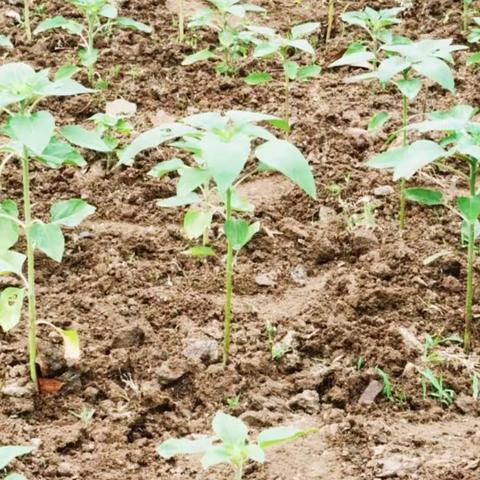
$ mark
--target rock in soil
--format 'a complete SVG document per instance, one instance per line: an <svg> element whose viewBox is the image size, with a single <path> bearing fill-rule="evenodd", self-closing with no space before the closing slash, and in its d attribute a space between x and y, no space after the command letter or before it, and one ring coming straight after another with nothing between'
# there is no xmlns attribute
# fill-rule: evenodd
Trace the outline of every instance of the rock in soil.
<svg viewBox="0 0 480 480"><path fill-rule="evenodd" d="M113 338L111 347L112 349L127 348L139 346L143 345L145 340L145 333L140 327L136 326L134 327L128 327L120 330L115 334Z"/></svg>
<svg viewBox="0 0 480 480"><path fill-rule="evenodd" d="M202 363L208 365L217 362L219 357L219 350L218 343L214 340L209 339L205 340L197 340L189 343L183 351L183 355L188 359L196 363Z"/></svg>
<svg viewBox="0 0 480 480"><path fill-rule="evenodd" d="M359 400L359 404L369 405L375 402L378 395L382 392L383 388L382 383L376 380L371 380L369 384L362 394Z"/></svg>
<svg viewBox="0 0 480 480"><path fill-rule="evenodd" d="M313 414L319 411L319 402L320 400L317 391L313 390L305 390L297 395L291 398L288 402L288 406L293 410L302 410L309 414Z"/></svg>

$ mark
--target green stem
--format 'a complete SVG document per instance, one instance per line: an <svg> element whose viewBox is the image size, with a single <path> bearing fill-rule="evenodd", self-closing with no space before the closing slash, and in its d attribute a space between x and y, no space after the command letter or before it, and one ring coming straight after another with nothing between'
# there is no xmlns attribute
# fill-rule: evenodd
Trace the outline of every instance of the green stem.
<svg viewBox="0 0 480 480"><path fill-rule="evenodd" d="M233 284L233 246L227 237L227 255L226 262L225 285L225 300L224 323L223 362L225 366L228 362L230 350L231 338L231 325L232 313L231 308ZM232 216L232 192L230 187L226 193L226 222L230 221Z"/></svg>
<svg viewBox="0 0 480 480"><path fill-rule="evenodd" d="M468 30L469 20L469 7L467 1L464 0L463 3L463 30L465 34Z"/></svg>
<svg viewBox="0 0 480 480"><path fill-rule="evenodd" d="M326 38L326 42L327 44L330 40L333 27L334 20L335 14L335 0L329 0L328 10L328 14Z"/></svg>
<svg viewBox="0 0 480 480"><path fill-rule="evenodd" d="M184 0L180 0L179 5L179 20L178 18L179 24L179 40L182 44L183 43L185 35L184 18Z"/></svg>
<svg viewBox="0 0 480 480"><path fill-rule="evenodd" d="M32 35L30 21L30 0L24 0L24 25L26 36L29 43L32 39Z"/></svg>
<svg viewBox="0 0 480 480"><path fill-rule="evenodd" d="M234 480L242 480L243 478L243 465L239 464L241 465L236 465L234 468Z"/></svg>
<svg viewBox="0 0 480 480"><path fill-rule="evenodd" d="M91 55L94 49L94 40L95 34L94 19L90 16L87 17L88 23L87 41L88 39L87 51L89 56ZM90 86L94 87L94 64L88 66L87 72L88 82Z"/></svg>
<svg viewBox="0 0 480 480"><path fill-rule="evenodd" d="M403 230L405 229L405 222L406 200L406 194L405 190L406 186L406 182L403 177L400 182L400 204L399 219L400 229ZM404 95L402 95L402 117L403 139L402 143L405 148L408 144L408 135L407 131L408 121L408 98Z"/></svg>
<svg viewBox="0 0 480 480"><path fill-rule="evenodd" d="M285 97L284 112L284 116L288 123L290 122L291 109L290 92L290 79L286 71L285 72Z"/></svg>
<svg viewBox="0 0 480 480"><path fill-rule="evenodd" d="M31 214L30 189L29 162L28 154L25 147L22 157L22 173L25 231L27 255L27 272L28 294L28 319L29 323L28 334L28 343L29 361L30 377L35 387L37 387L36 354L36 310L34 256L33 242L31 236L32 219Z"/></svg>

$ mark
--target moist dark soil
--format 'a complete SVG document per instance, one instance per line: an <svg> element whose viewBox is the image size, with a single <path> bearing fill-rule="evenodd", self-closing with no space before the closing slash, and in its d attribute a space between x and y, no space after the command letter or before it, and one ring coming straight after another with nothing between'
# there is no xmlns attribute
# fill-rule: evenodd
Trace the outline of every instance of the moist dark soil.
<svg viewBox="0 0 480 480"><path fill-rule="evenodd" d="M386 133L371 135L365 130L374 112L388 110L399 124L399 98L395 91L368 84L344 84L348 70L327 68L360 33L336 21L331 41L325 45L326 3L319 0L253 0L268 10L268 17L255 19L286 32L290 26L306 21L321 21L322 33L315 39L318 59L325 69L318 79L292 87L293 128L290 138L306 155L314 169L319 198L315 203L280 176L259 174L242 187L256 206L254 217L263 227L236 260L233 345L230 365L224 369L221 362L224 249L217 225L211 240L219 255L199 262L181 254L189 246L180 230L182 211L158 208L156 200L173 194L175 177L156 180L147 176L148 169L172 153L161 149L140 155L133 166L106 172L103 157L89 153L85 170L32 168L32 192L36 216L45 218L53 201L79 196L97 207L96 214L79 228L67 232L65 259L60 265L39 254L37 258L38 318L80 331L83 351L82 362L71 368L62 361L61 345L42 327L39 332L39 367L43 378L63 382L59 391L31 396L2 395L0 406L0 445L36 443L37 452L14 463L15 469L31 479L227 479L229 471L219 468L204 473L196 459L162 460L154 450L166 438L209 432L212 416L219 408L242 417L255 432L271 425L296 423L317 428L318 432L289 446L271 450L266 466L251 466L245 478L258 480L303 479L353 480L396 477L426 480L480 479L480 402L472 400L472 376L480 367L478 341L469 357L456 342L438 346L436 362L425 358L423 348L426 336L462 335L466 254L459 240L460 221L449 209L409 206L407 230L399 232L397 220L398 192L390 174L365 168L365 159L385 148ZM283 93L280 75L273 84L251 88L239 78L220 77L210 62L183 67L180 61L193 49L176 41L174 2L159 0L120 1L122 14L155 26L153 36L118 30L111 38L100 40L99 76L108 81L108 88L93 95L44 102L60 124L85 122L91 115L104 110L107 101L123 98L136 104L139 112L132 120L138 133L152 127L155 117L180 117L197 112L242 109L282 115ZM61 32L43 34L27 45L12 13L22 11L16 2L5 1L0 8L0 31L10 36L16 49L3 55L1 62L24 61L38 68L55 67L75 60L75 40ZM460 0L423 1L406 11L399 32L416 39L428 36L465 42L460 29ZM465 65L467 52L456 55L456 95L429 84L422 99L411 106L411 118L421 119L425 111L450 107L458 103L479 104L478 73ZM25 320L9 335L0 333L0 384L21 387L27 382ZM420 370L431 368L457 396L449 407L422 393ZM433 168L415 179L421 185L441 184L453 197L466 189L462 178ZM360 401L366 389L379 381L376 366L390 375L395 399L379 396L370 404ZM265 328L267 321L277 327L277 338L293 337L292 350L277 361L272 361ZM21 181L17 164L4 171L1 197L21 200ZM68 3L54 0L36 6L33 23L57 14L74 15ZM215 39L208 32L188 33L189 42L203 48ZM366 1L336 1L338 12L362 8ZM84 407L96 411L89 425L83 425L75 415ZM394 1L370 1L372 8L395 6ZM241 70L243 75L259 67L246 61ZM238 406L226 405L239 394Z"/></svg>

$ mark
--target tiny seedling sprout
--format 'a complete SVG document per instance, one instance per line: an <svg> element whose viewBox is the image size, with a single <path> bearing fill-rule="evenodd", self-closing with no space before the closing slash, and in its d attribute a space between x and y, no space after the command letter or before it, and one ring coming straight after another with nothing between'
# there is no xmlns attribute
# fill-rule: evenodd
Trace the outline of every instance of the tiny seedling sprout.
<svg viewBox="0 0 480 480"><path fill-rule="evenodd" d="M426 369L421 372L422 377L421 383L422 387L423 397L425 399L427 398L428 390L428 386L430 386L430 391L429 395L439 401L442 405L448 406L452 404L455 396L455 392L451 389L445 388L442 377L437 377L430 369Z"/></svg>

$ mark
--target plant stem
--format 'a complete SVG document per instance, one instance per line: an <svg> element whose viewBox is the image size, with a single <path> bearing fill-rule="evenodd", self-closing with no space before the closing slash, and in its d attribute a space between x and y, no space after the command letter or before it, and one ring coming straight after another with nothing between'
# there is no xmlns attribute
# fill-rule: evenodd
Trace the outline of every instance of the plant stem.
<svg viewBox="0 0 480 480"><path fill-rule="evenodd" d="M226 262L225 285L225 299L224 322L224 334L223 357L223 362L224 366L228 363L231 339L231 321L232 315L231 308L233 284L233 246L227 237L227 255ZM226 222L231 221L232 211L232 193L231 188L228 188L226 194Z"/></svg>
<svg viewBox="0 0 480 480"><path fill-rule="evenodd" d="M473 311L473 270L475 255L475 223L473 222L469 224L468 242L467 263L467 279L466 292L465 315L464 347L465 353L470 353L472 345L471 346ZM469 188L471 197L475 196L476 188L476 170L477 166L475 162L471 162L470 167Z"/></svg>
<svg viewBox="0 0 480 480"><path fill-rule="evenodd" d="M465 34L468 30L469 20L469 6L467 0L464 0L463 3L463 30Z"/></svg>
<svg viewBox="0 0 480 480"><path fill-rule="evenodd" d="M30 0L24 0L24 26L27 39L28 43L32 40L32 35L30 21Z"/></svg>
<svg viewBox="0 0 480 480"><path fill-rule="evenodd" d="M327 17L327 29L325 42L328 43L330 40L334 21L335 13L335 0L329 0L328 10Z"/></svg>
<svg viewBox="0 0 480 480"><path fill-rule="evenodd" d="M27 272L28 294L28 318L29 322L28 335L28 345L29 359L30 377L36 389L37 387L36 356L36 307L35 286L34 253L33 242L31 236L32 219L31 216L30 190L29 161L27 150L24 148L22 159L22 172L24 216L27 256Z"/></svg>
<svg viewBox="0 0 480 480"><path fill-rule="evenodd" d="M290 122L291 109L290 94L290 80L287 72L285 70L285 80L284 84L285 88L285 94L284 115L286 121Z"/></svg>
<svg viewBox="0 0 480 480"><path fill-rule="evenodd" d="M400 201L399 222L401 230L405 229L405 219L406 201L406 197L405 186L406 182L403 177L400 182ZM403 139L402 143L405 148L408 144L408 136L407 132L408 118L408 98L404 95L402 95L402 119L403 135Z"/></svg>
<svg viewBox="0 0 480 480"><path fill-rule="evenodd" d="M185 34L184 19L185 21L184 12L184 0L179 0L179 19L178 17L179 25L179 40L182 44L183 43Z"/></svg>
<svg viewBox="0 0 480 480"><path fill-rule="evenodd" d="M94 49L94 35L95 37L94 19L89 15L87 19L88 21L88 30L87 35L88 43L87 50L88 54L88 58L91 56ZM94 79L94 64L90 64L87 68L87 73L88 81L89 85L93 87ZM91 57L88 61L91 62Z"/></svg>
<svg viewBox="0 0 480 480"><path fill-rule="evenodd" d="M234 480L242 480L243 478L243 465L236 465L234 468Z"/></svg>

